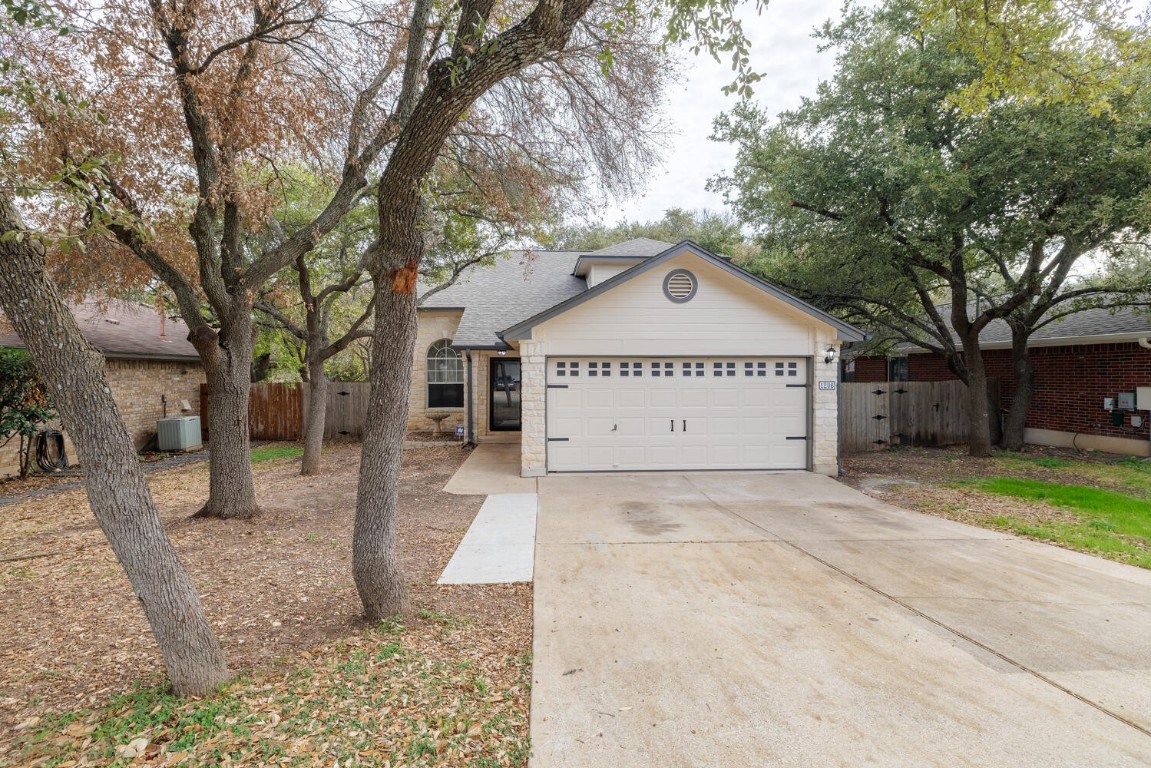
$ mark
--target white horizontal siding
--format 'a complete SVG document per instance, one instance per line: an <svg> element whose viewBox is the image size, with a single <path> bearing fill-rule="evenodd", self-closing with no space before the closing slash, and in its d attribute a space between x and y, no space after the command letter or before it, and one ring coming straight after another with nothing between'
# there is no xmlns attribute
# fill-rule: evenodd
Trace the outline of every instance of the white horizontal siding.
<svg viewBox="0 0 1151 768"><path fill-rule="evenodd" d="M641 355L645 356L724 355L813 356L818 336L827 334L827 325L687 252L533 328L533 340L541 342L545 355ZM697 294L687 303L673 303L663 293L663 279L673 269L687 269L697 277Z"/></svg>
<svg viewBox="0 0 1151 768"><path fill-rule="evenodd" d="M616 263L594 264L590 266L586 280L589 288L591 288L625 271L639 262L628 262L626 263Z"/></svg>

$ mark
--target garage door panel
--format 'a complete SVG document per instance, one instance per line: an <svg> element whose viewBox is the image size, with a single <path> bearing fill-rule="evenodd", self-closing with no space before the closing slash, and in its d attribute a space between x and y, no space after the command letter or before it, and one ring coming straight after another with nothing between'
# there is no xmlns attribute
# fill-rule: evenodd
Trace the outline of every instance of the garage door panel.
<svg viewBox="0 0 1151 768"><path fill-rule="evenodd" d="M692 382L697 385L691 388L686 387L679 390L680 395L678 405L682 408L708 407L709 403L709 391L698 383Z"/></svg>
<svg viewBox="0 0 1151 768"><path fill-rule="evenodd" d="M740 405L741 398L739 389L732 387L716 387L708 391L707 403L710 407L717 408L734 408Z"/></svg>
<svg viewBox="0 0 1151 768"><path fill-rule="evenodd" d="M617 403L622 408L642 408L646 405L647 397L646 393L642 388L629 387L617 389Z"/></svg>
<svg viewBox="0 0 1151 768"><path fill-rule="evenodd" d="M548 450L548 468L552 471L715 469L802 469L808 466L808 441L786 439L807 436L809 390L802 386L786 386L807 381L807 361L800 359L703 359L695 360L637 359L606 361L589 358L567 359L563 378L557 377L557 360L548 359L548 382L567 388L548 388L547 421L549 439ZM572 370L590 371L592 361L600 376L571 377ZM602 376L608 369L615 375L627 369L629 376Z"/></svg>
<svg viewBox="0 0 1151 768"><path fill-rule="evenodd" d="M587 426L585 435L604 435L612 433L617 424L612 418L593 418L586 419Z"/></svg>

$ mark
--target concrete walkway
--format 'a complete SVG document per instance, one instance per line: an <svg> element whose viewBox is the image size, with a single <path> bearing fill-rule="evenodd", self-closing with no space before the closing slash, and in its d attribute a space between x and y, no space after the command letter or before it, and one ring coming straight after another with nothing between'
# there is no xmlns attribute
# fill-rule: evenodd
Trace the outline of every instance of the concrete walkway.
<svg viewBox="0 0 1151 768"><path fill-rule="evenodd" d="M455 552L437 583L442 584L482 584L532 582L537 510L537 495L533 493L520 494L496 494L488 496Z"/></svg>
<svg viewBox="0 0 1151 768"><path fill-rule="evenodd" d="M531 582L533 577L537 506L536 481L519 477L520 459L520 444L496 444L486 443L476 447L443 489L447 492L460 495L486 495L486 499L439 580L438 584L477 584Z"/></svg>
<svg viewBox="0 0 1151 768"><path fill-rule="evenodd" d="M520 445L483 443L475 447L470 455L444 488L446 492L459 495L487 495L499 493L537 493L536 478L520 478Z"/></svg>
<svg viewBox="0 0 1151 768"><path fill-rule="evenodd" d="M808 474L714 473L542 477L536 565L534 662L531 719L534 768L570 767L839 766L1146 766L1151 764L1151 572L890 507L821 476Z"/></svg>

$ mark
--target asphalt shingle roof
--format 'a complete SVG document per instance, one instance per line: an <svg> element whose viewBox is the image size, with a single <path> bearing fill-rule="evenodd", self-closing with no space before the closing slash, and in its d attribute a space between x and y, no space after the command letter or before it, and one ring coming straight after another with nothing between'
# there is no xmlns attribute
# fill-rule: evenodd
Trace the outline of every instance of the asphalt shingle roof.
<svg viewBox="0 0 1151 768"><path fill-rule="evenodd" d="M87 299L70 307L84 337L107 358L133 358L199 361L195 347L187 340L189 329L182 321L168 317L162 322L160 314L155 307L133 302L110 300ZM5 322L0 330L0 347L25 347L22 341Z"/></svg>
<svg viewBox="0 0 1151 768"><path fill-rule="evenodd" d="M1031 335L1031 344L1041 343L1045 346L1056 344L1062 339L1066 339L1068 344L1098 337L1126 337L1151 336L1151 312L1145 307L1124 307L1116 309L1091 308L1080 311L1049 323ZM1011 347L1011 331L1006 322L997 318L987 325L980 334L980 345L986 348ZM951 304L940 304L937 308L945 321L949 321ZM897 344L897 349L903 352L919 350L909 343ZM958 344L958 336L952 330L952 335Z"/></svg>
<svg viewBox="0 0 1151 768"><path fill-rule="evenodd" d="M494 265L476 267L467 271L456 284L429 297L420 308L465 308L452 345L462 348L503 348L507 346L495 334L587 290L586 280L571 274L577 258L587 252L529 250L512 252L497 259Z"/></svg>
<svg viewBox="0 0 1151 768"><path fill-rule="evenodd" d="M605 256L653 257L672 247L674 244L648 238L637 238L625 242L612 245L583 255Z"/></svg>

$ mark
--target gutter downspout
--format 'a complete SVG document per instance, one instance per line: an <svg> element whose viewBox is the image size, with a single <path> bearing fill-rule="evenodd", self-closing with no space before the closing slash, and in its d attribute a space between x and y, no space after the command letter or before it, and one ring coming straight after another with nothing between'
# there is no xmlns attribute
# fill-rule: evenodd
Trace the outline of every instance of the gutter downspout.
<svg viewBox="0 0 1151 768"><path fill-rule="evenodd" d="M1137 340L1137 342L1141 348L1147 349L1151 349L1151 337L1142 337Z"/></svg>
<svg viewBox="0 0 1151 768"><path fill-rule="evenodd" d="M473 426L473 406L474 398L473 375L473 363L471 349L465 349L465 354L467 362L467 384L468 396L466 406L466 445L470 446L475 445Z"/></svg>

